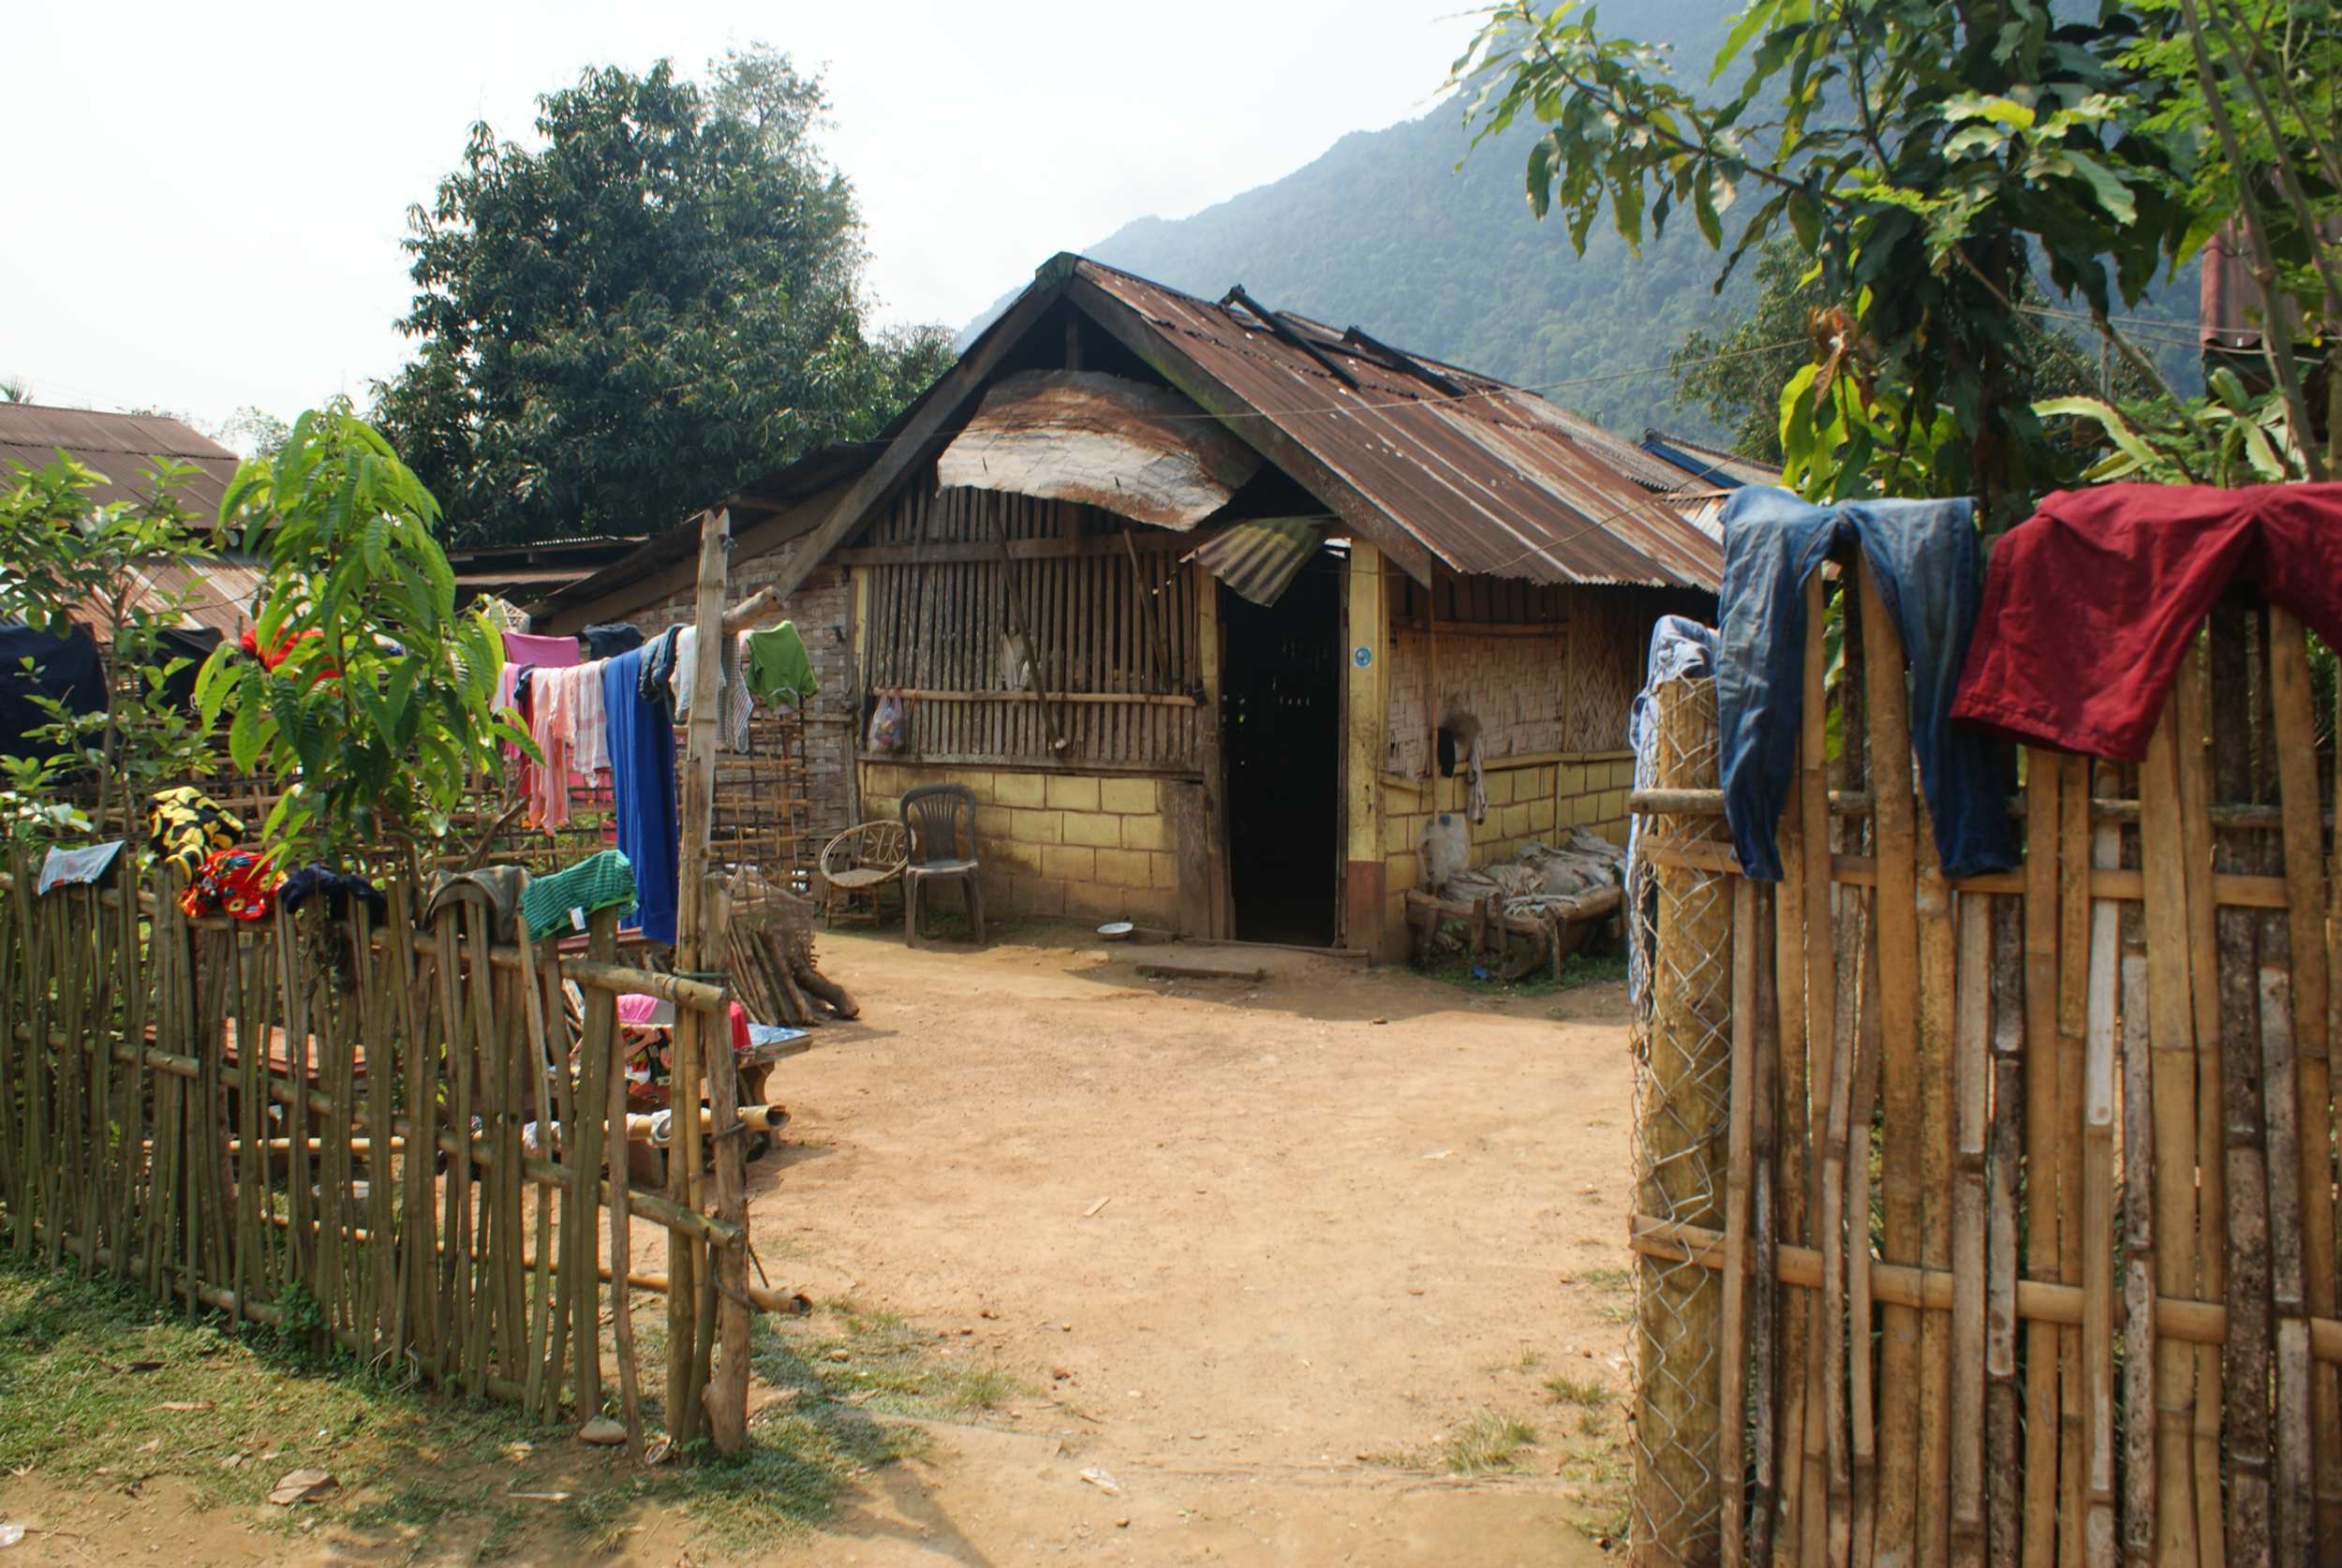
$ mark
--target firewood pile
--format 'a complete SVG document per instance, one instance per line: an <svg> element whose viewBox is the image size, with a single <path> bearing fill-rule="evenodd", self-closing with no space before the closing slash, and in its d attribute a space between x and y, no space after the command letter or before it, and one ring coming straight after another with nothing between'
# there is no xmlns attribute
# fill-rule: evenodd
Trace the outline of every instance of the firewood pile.
<svg viewBox="0 0 2342 1568"><path fill-rule="evenodd" d="M735 996L754 1022L811 1028L829 1016L850 1020L858 1016L859 1007L848 992L821 973L815 962L813 923L818 905L767 880L755 869L744 869L732 877L725 940L729 950L727 969Z"/></svg>

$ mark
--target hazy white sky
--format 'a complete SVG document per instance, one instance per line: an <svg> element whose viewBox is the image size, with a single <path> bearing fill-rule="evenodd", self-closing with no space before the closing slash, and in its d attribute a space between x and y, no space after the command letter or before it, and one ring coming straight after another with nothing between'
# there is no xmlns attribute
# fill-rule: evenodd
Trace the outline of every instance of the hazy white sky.
<svg viewBox="0 0 2342 1568"><path fill-rule="evenodd" d="M168 407L213 422L249 404L285 414L393 372L406 355L393 322L408 306L403 214L455 165L475 118L509 138L531 139L533 96L604 61L640 68L664 54L695 75L727 46L763 39L827 72L837 110L826 145L860 190L874 259L870 281L886 318L963 323L1056 250L1082 247L1140 214L1180 215L1298 168L1347 131L1384 126L1427 110L1473 26L1467 0L1201 0L1145 7L1119 0L569 0L569 4L427 0L393 7L11 0L0 142L12 152L0 277L0 377L21 377L43 404Z"/></svg>

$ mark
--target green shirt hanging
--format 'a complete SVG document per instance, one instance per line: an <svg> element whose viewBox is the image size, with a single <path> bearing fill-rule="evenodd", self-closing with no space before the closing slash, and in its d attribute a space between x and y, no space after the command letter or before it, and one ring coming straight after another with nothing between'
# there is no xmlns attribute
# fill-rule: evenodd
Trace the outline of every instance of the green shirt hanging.
<svg viewBox="0 0 2342 1568"><path fill-rule="evenodd" d="M750 695L764 703L800 706L819 689L809 657L793 621L783 621L772 627L758 629L746 634Z"/></svg>

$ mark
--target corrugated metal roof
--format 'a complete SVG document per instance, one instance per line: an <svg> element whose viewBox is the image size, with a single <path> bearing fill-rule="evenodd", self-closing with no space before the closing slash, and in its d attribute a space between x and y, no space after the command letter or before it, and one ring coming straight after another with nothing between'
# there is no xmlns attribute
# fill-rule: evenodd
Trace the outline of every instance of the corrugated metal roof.
<svg viewBox="0 0 2342 1568"><path fill-rule="evenodd" d="M1638 449L1680 469L1679 483L1667 487L1672 490L1728 489L1746 484L1777 485L1781 482L1780 467L1752 460L1712 444L1655 428L1648 428Z"/></svg>
<svg viewBox="0 0 2342 1568"><path fill-rule="evenodd" d="M60 450L103 477L94 495L101 502L138 500L147 488L147 470L156 457L169 457L194 466L200 472L176 493L195 526L205 529L215 525L220 504L242 459L233 451L172 418L0 402L0 481L14 477L11 461L36 470L50 466Z"/></svg>
<svg viewBox="0 0 2342 1568"><path fill-rule="evenodd" d="M251 622L249 613L266 575L256 564L215 558L198 562L150 561L135 573L134 601L153 613L175 608L185 627L209 627L232 640ZM110 626L95 605L74 608L72 616L102 639L109 635Z"/></svg>
<svg viewBox="0 0 2342 1568"><path fill-rule="evenodd" d="M1464 392L1455 396L1351 343L1332 328L1278 311L1277 315L1308 348L1283 340L1249 312L1211 303L1083 259L1075 263L1075 274L1129 308L1251 409L1235 417L1267 419L1454 571L1550 582L1692 587L1713 591L1720 582L1721 547L1656 497L1638 472L1657 460L1624 458L1631 446L1523 390L1419 356L1409 356ZM1331 376L1315 354L1340 362L1351 384Z"/></svg>
<svg viewBox="0 0 2342 1568"><path fill-rule="evenodd" d="M1198 560L1231 589L1256 605L1272 606L1319 547L1321 528L1327 518L1264 518L1239 521L1218 533L1186 558Z"/></svg>

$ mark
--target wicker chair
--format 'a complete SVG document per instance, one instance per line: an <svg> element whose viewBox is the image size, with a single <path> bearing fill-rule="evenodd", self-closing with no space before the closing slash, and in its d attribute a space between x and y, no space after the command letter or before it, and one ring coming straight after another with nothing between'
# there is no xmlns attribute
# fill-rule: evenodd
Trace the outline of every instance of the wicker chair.
<svg viewBox="0 0 2342 1568"><path fill-rule="evenodd" d="M985 925L974 825L976 804L972 791L963 784L923 785L902 795L899 808L910 840L909 862L903 869L906 944L918 946L920 901L928 881L955 880L962 884L972 939L979 946L985 942Z"/></svg>
<svg viewBox="0 0 2342 1568"><path fill-rule="evenodd" d="M867 895L872 924L881 918L880 899L883 886L902 875L908 857L906 831L903 822L876 821L852 826L830 840L820 856L819 865L824 887L825 910L834 925L841 910Z"/></svg>

